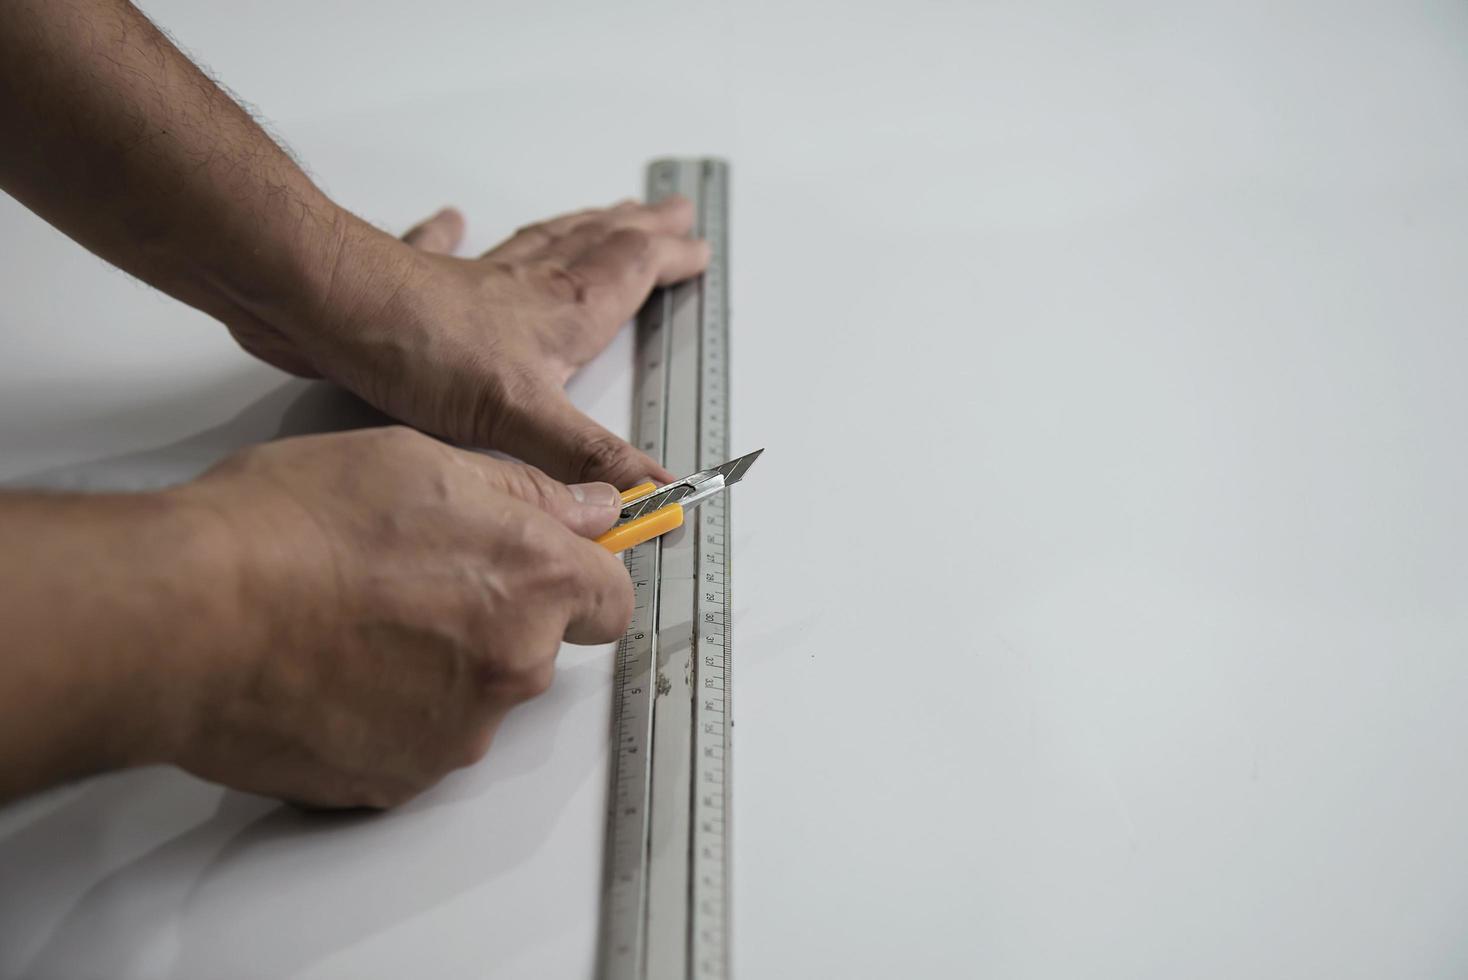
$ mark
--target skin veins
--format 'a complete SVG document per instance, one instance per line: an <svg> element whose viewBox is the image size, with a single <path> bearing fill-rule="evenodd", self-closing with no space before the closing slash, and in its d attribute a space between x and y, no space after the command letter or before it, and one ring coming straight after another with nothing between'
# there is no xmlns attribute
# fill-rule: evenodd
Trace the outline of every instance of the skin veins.
<svg viewBox="0 0 1468 980"><path fill-rule="evenodd" d="M159 493L126 495L0 494L0 697L0 801L100 769L167 761L231 786L321 806L391 806L484 754L505 711L549 686L559 642L610 642L630 616L631 590L621 564L589 540L616 520L618 487L671 478L659 465L573 408L562 385L604 347L654 287L699 273L709 260L705 244L688 238L693 209L679 198L648 206L630 202L568 214L522 229L483 257L455 258L465 218L445 208L398 240L334 204L248 114L125 0L0 0L0 187L91 251L222 323L246 351L287 372L332 379L410 426L282 441L236 454L194 482ZM499 449L533 465L498 462L423 434L462 445Z"/></svg>

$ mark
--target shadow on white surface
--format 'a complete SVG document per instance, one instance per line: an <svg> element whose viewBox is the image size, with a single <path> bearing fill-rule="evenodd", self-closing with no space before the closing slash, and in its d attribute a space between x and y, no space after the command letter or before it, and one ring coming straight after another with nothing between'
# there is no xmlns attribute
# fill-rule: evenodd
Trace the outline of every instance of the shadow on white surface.
<svg viewBox="0 0 1468 980"><path fill-rule="evenodd" d="M0 486L15 488L31 487L67 491L146 491L176 484L195 477L230 454L246 446L282 438L395 424L393 419L346 390L328 382L290 378L246 406L227 422L162 446L38 470L0 481ZM624 384L602 359L587 366L573 378L568 392L579 406L600 404L611 394L608 389ZM151 402L147 407L149 414L185 417L201 413L220 397L213 386L181 392L174 401Z"/></svg>
<svg viewBox="0 0 1468 980"><path fill-rule="evenodd" d="M603 664L588 660L561 671L550 694L513 712L488 759L474 769L455 774L415 802L389 812L311 813L246 794L219 790L170 769L152 769L98 779L40 820L0 840L0 866L5 867L8 894L40 896L40 900L6 909L0 931L13 936L37 931L34 953L8 963L4 975L73 978L133 976L288 976L510 872L543 847L570 795L599 772L597 753L578 753L555 735L576 706L603 691ZM173 821L191 812L204 818L114 867L107 857L135 828ZM489 945L507 959L543 938L532 931L503 927ZM486 932L496 932L495 918L486 917Z"/></svg>
<svg viewBox="0 0 1468 980"><path fill-rule="evenodd" d="M483 763L452 775L421 798L389 813L308 813L269 800L212 786L166 767L106 775L16 804L0 825L0 860L7 895L27 898L0 904L0 977L164 977L289 976L329 967L333 957L468 893L509 876L545 847L572 797L604 779L605 751L600 746L608 666L599 652L564 654L553 690L510 714ZM393 421L344 390L324 382L288 379L249 403L226 422L155 448L111 455L13 476L3 485L81 491L151 490L188 480L243 446L285 437L387 424ZM508 881L484 893L485 927L478 939L507 961L561 941L567 927ZM221 397L217 385L160 398L146 407L153 416L201 417ZM571 394L581 405L603 398L620 379L595 364L574 381Z"/></svg>
<svg viewBox="0 0 1468 980"><path fill-rule="evenodd" d="M345 390L325 382L290 379L247 406L229 421L160 447L46 469L7 480L9 486L84 491L137 491L154 489L188 480L242 447L277 438L390 424L391 419ZM207 389L188 393L172 405L155 406L183 416L199 410L215 393Z"/></svg>

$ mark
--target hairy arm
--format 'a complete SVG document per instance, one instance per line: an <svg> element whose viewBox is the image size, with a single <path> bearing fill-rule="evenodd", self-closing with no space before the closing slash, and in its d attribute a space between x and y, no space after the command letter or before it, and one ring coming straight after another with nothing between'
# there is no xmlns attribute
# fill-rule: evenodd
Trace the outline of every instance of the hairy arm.
<svg viewBox="0 0 1468 980"><path fill-rule="evenodd" d="M619 495L606 483L567 487L531 468L452 448L399 426L285 440L240 452L193 482L155 493L102 495L0 493L0 802L83 774L133 765L168 762L229 786L319 805L384 806L404 800L483 754L507 711L549 686L560 642L606 643L620 635L631 613L632 587L621 563L589 538L608 529L620 511Z"/></svg>
<svg viewBox="0 0 1468 980"><path fill-rule="evenodd" d="M333 204L268 135L131 4L117 0L0 0L0 185L41 216L102 257L176 297L225 321L307 316L326 296L338 245L350 225L353 236L370 241L373 231Z"/></svg>
<svg viewBox="0 0 1468 980"><path fill-rule="evenodd" d="M572 407L562 386L605 345L655 286L700 272L708 249L688 237L694 216L687 200L592 209L529 226L479 259L452 258L464 219L445 209L398 240L334 205L256 123L126 0L0 0L0 186L95 253L223 322L245 349L282 369L333 379L395 417L456 442L504 450L579 488L399 431L329 436L246 451L195 483L159 494L88 497L0 494L0 800L96 768L167 760L231 785L319 803L394 803L482 753L505 710L546 686L560 639L608 642L624 628L632 596L624 568L585 538L616 518L618 486L669 476L658 464Z"/></svg>
<svg viewBox="0 0 1468 980"><path fill-rule="evenodd" d="M693 208L678 198L647 207L632 202L570 214L525 228L479 259L453 259L464 218L446 208L398 241L332 202L257 123L126 0L0 0L0 186L100 256L222 321L246 350L284 370L335 380L397 419L457 442L503 450L566 480L602 480L623 486L670 476L657 463L576 410L563 392L570 375L601 351L656 285L699 273L709 258L704 243L688 239Z"/></svg>
<svg viewBox="0 0 1468 980"><path fill-rule="evenodd" d="M227 551L219 534L203 514L184 507L170 494L88 496L0 493L0 622L6 627L0 663L0 801L59 781L110 768L163 761L195 721L189 715L197 699L199 651L219 651L243 639L239 630L224 627L245 622L233 611Z"/></svg>

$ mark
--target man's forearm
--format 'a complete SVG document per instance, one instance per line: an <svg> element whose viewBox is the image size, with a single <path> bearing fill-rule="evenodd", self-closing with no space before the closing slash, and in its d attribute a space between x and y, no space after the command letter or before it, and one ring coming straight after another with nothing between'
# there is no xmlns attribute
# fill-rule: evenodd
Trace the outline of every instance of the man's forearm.
<svg viewBox="0 0 1468 980"><path fill-rule="evenodd" d="M101 496L0 493L0 621L6 633L0 647L0 802L65 779L104 769L167 760L197 720L193 716L209 666L242 642L236 598L230 587L230 553L216 520L163 493Z"/></svg>
<svg viewBox="0 0 1468 980"><path fill-rule="evenodd" d="M0 0L0 186L97 254L180 299L219 318L308 316L330 290L340 244L348 230L359 236L361 223L333 205L276 143L136 9L124 0Z"/></svg>

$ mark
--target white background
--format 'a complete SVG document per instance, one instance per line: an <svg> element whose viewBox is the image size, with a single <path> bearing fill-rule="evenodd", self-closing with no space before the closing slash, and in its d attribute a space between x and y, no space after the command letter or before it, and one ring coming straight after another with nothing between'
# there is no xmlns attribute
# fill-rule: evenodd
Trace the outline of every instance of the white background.
<svg viewBox="0 0 1468 980"><path fill-rule="evenodd" d="M1462 432L1468 415L1468 9L1451 2L1005 3L553 3L150 0L146 8L267 119L341 202L395 230L452 201L467 211L475 250L534 218L639 192L644 160L667 153L721 153L733 161L734 448L769 450L736 498L735 962L741 977L1248 978L1453 977L1468 971L1468 469ZM553 692L515 714L488 760L404 809L376 818L312 818L158 769L97 779L0 811L0 975L65 977L587 977L593 969L610 683L606 650L566 650ZM138 487L184 478L238 444L371 418L345 397L253 365L214 324L106 268L8 200L0 200L0 479L53 486ZM609 424L626 427L630 350L625 338L575 384L576 397Z"/></svg>

